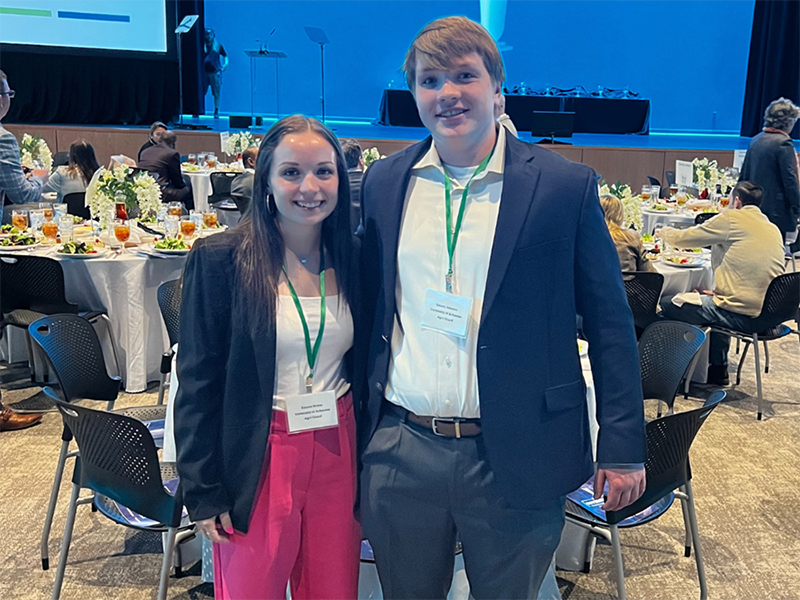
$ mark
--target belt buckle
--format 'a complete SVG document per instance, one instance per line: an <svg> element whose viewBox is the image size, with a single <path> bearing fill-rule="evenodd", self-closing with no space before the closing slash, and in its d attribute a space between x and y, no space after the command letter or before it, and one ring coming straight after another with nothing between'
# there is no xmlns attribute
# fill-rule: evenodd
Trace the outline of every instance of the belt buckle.
<svg viewBox="0 0 800 600"><path fill-rule="evenodd" d="M445 437L449 437L444 434L438 431L437 426L437 422L442 423L446 423L453 424L455 429L455 435L456 439L461 439L460 423L461 419L457 418L444 418L432 417L431 428L434 434L438 436Z"/></svg>

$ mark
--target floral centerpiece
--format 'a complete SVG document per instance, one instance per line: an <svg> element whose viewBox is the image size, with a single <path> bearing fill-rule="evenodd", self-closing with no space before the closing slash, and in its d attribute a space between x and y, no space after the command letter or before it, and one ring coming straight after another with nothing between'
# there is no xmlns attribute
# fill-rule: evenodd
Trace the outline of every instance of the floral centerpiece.
<svg viewBox="0 0 800 600"><path fill-rule="evenodd" d="M368 149L363 150L362 154L362 158L364 162L365 169L369 167L372 163L378 160L385 158L385 155L381 155L377 148L373 147Z"/></svg>
<svg viewBox="0 0 800 600"><path fill-rule="evenodd" d="M38 135L34 137L26 133L23 136L20 146L20 161L22 165L30 169L39 168L44 168L50 171L52 167L53 157L51 152L46 142L41 138Z"/></svg>
<svg viewBox="0 0 800 600"><path fill-rule="evenodd" d="M148 173L141 172L131 177L131 168L126 165L118 165L111 169L102 169L99 175L92 180L86 190L86 196L92 217L99 220L102 227L106 228L109 214L118 202L124 202L129 217L134 218L138 217L147 218L157 214L161 201L161 190L155 179Z"/></svg>
<svg viewBox="0 0 800 600"><path fill-rule="evenodd" d="M259 141L248 131L244 131L242 132L230 134L227 141L225 150L226 154L240 156L245 150L259 145Z"/></svg>
<svg viewBox="0 0 800 600"><path fill-rule="evenodd" d="M607 195L611 195L617 197L623 205L623 228L633 228L638 231L642 231L643 221L641 203L641 195L633 195L629 185L623 184L619 181L609 186L603 179L599 192L600 196Z"/></svg>
<svg viewBox="0 0 800 600"><path fill-rule="evenodd" d="M705 157L701 159L696 158L692 161L693 167L693 181L699 190L709 189L712 191L719 178L719 172L717 160L710 161Z"/></svg>

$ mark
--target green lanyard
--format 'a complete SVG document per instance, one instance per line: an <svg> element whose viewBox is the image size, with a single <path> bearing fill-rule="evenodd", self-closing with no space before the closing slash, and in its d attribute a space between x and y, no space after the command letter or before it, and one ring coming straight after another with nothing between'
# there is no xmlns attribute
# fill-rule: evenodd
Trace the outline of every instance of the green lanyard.
<svg viewBox="0 0 800 600"><path fill-rule="evenodd" d="M445 280L447 293L452 293L453 264L455 251L463 220L469 188L475 177L485 170L493 154L493 150L479 165L464 188L455 226L452 225L451 192L452 185L449 174L445 171L445 209L446 223L447 245L449 265Z"/></svg>
<svg viewBox="0 0 800 600"><path fill-rule="evenodd" d="M306 389L306 393L312 393L312 389L314 370L324 332L326 313L325 276L324 249L321 243L320 254L320 291L321 295L320 302L320 325L317 337L312 347L309 330L299 298L289 278L285 265L282 266L292 298L299 315L302 325L304 333L307 358L309 369L309 375L305 378Z"/></svg>

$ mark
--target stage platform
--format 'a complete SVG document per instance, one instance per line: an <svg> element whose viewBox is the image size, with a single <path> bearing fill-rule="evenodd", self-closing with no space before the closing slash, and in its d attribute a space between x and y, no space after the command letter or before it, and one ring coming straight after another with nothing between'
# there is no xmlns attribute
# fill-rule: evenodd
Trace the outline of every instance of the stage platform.
<svg viewBox="0 0 800 600"><path fill-rule="evenodd" d="M722 166L733 166L734 151L747 149L750 139L733 135L672 133L655 131L646 135L576 134L573 138L556 140L569 143L545 146L572 161L586 163L593 167L599 175L610 182L622 181L636 187L647 183L648 174L665 183L664 171L675 169L675 160L688 160L705 157L717 161ZM75 139L83 138L93 144L101 164L107 164L112 154L124 154L136 159L139 149L147 140L148 127L8 124L4 127L20 139L23 133L40 136L46 140L52 152L67 151ZM340 138L356 138L364 148L375 147L384 155L389 155L425 138L428 132L422 128L381 126L365 121L332 118L326 122ZM178 149L183 154L213 151L224 160L220 144L220 132L229 131L228 118L224 117L217 119L211 117L185 118L184 125L208 127L200 130L178 130ZM265 119L264 127L251 129L255 136L263 135L274 120ZM528 142L538 142L540 138L531 138L530 134L522 133L520 138ZM800 152L800 143L796 142L796 147Z"/></svg>

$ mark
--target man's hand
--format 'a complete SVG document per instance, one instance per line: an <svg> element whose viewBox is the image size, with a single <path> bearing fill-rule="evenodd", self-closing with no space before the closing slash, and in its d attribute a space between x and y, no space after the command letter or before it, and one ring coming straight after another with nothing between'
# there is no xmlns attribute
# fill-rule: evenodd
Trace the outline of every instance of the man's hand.
<svg viewBox="0 0 800 600"><path fill-rule="evenodd" d="M602 497L606 481L609 487L606 501L601 508L605 511L619 510L635 502L644 492L646 485L645 471L643 467L638 469L598 469L594 480L594 498L598 499Z"/></svg>
<svg viewBox="0 0 800 600"><path fill-rule="evenodd" d="M219 515L219 523L217 523L217 517L194 522L201 534L213 543L227 544L230 540L230 536L234 531L228 511Z"/></svg>

